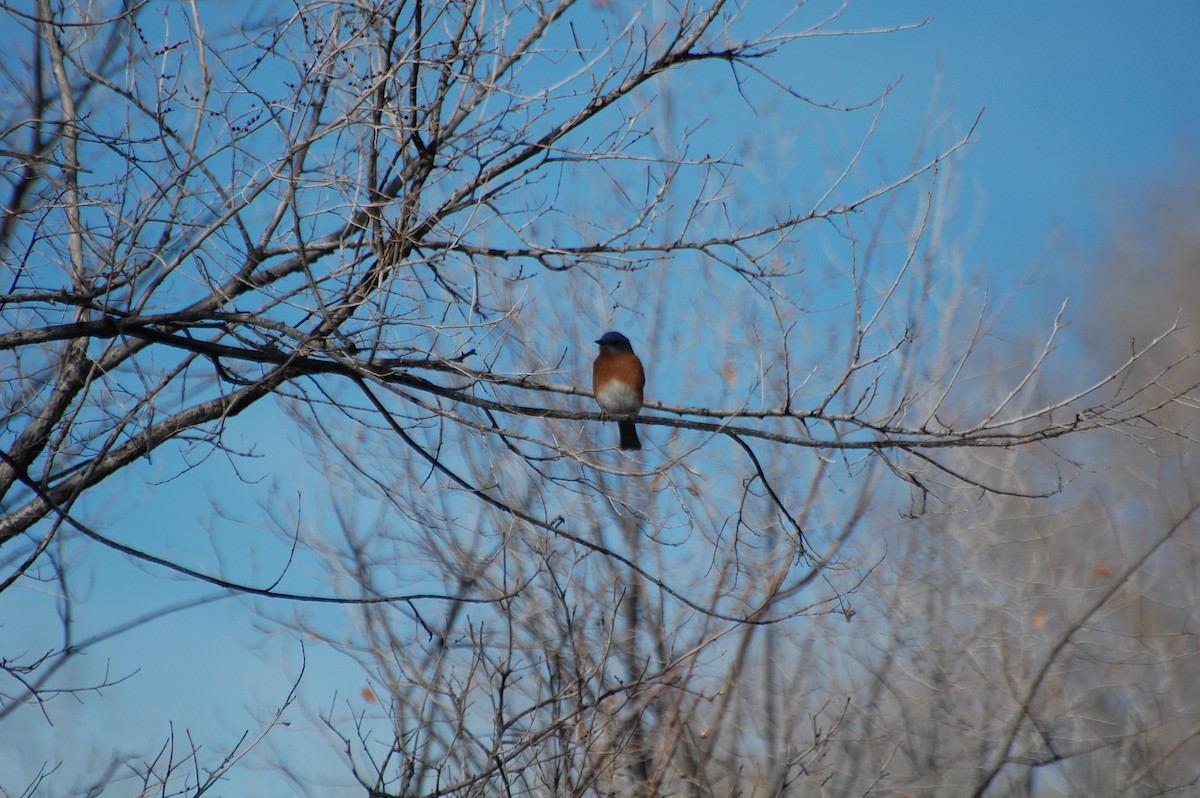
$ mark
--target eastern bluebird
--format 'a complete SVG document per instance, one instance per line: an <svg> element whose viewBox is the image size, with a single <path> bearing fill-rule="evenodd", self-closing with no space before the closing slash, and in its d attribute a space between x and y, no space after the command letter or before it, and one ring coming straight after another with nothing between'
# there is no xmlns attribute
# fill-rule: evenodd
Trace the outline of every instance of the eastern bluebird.
<svg viewBox="0 0 1200 798"><path fill-rule="evenodd" d="M633 350L629 340L620 332L607 332L595 342L599 345L599 353L593 365L593 384L595 400L606 414L628 417L618 419L620 435L620 448L624 450L640 450L641 446L636 430L634 419L642 406L645 377L642 363Z"/></svg>

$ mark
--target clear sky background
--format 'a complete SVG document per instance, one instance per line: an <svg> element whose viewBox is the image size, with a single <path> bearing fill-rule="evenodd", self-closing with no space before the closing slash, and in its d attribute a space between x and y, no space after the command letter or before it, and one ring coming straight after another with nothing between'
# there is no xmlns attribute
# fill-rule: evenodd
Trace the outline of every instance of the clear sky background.
<svg viewBox="0 0 1200 798"><path fill-rule="evenodd" d="M785 72L794 67L798 85L823 98L860 99L903 74L886 113L915 124L935 113L948 115L947 129L964 132L982 107L984 116L959 167L974 229L967 255L972 264L982 264L997 285L1010 284L1040 259L1046 295L1060 295L1087 277L1087 256L1101 249L1108 224L1124 202L1135 202L1157 182L1174 177L1200 150L1200 2L938 2L854 1L841 27L881 27L933 18L924 28L894 35L816 40L784 52ZM93 681L109 666L111 676L130 678L97 694L59 700L40 712L24 712L23 745L0 745L0 787L19 793L43 761L64 761L64 773L90 768L82 753L91 747L145 754L159 747L172 721L177 734L188 728L201 740L259 731L262 705L281 701L300 669L299 641L265 636L234 598L158 620L91 649L60 680L63 684ZM189 564L211 562L212 553L192 552L184 539L203 538L217 501L233 516L241 513L227 491L228 467L215 462L181 480L147 488L127 475L89 508L114 536L163 541L153 549ZM75 610L98 631L191 597L211 595L213 590L89 546L73 550L87 575L79 590L86 600ZM251 480L270 476L296 491L317 479L289 454L296 434L285 428L273 407L265 405L237 419L235 429L264 456ZM26 587L0 595L0 634L4 651L20 651L10 636L30 641L29 651L55 645L54 636L43 637L49 597ZM338 695L356 694L365 686L360 673L331 656L309 652L303 701L311 708L330 705ZM178 468L164 453L144 472L164 480ZM274 781L251 768L234 782L247 791ZM325 760L338 778L346 777L335 750ZM908 149L895 153L901 166L911 154ZM271 611L284 616L288 608L277 602ZM248 507L245 517L258 518L258 507Z"/></svg>
<svg viewBox="0 0 1200 798"><path fill-rule="evenodd" d="M904 78L891 103L899 113L923 113L929 103L950 113L963 128L980 108L985 110L972 147L963 158L960 171L981 202L972 254L1002 280L1005 272L1023 272L1057 242L1052 252L1072 263L1074 256L1101 242L1114 213L1156 182L1178 175L1182 161L1200 149L1200 5L1181 1L1150 4L1104 1L1015 2L999 4L945 1L896 3L883 1L852 4L847 18L869 24L931 16L931 24L918 30L858 42L862 62L837 64L836 69L884 80L899 71Z"/></svg>

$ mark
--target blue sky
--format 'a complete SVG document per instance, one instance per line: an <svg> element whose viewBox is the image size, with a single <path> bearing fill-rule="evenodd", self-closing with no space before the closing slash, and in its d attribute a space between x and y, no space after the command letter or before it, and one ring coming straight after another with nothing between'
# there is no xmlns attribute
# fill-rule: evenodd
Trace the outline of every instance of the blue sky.
<svg viewBox="0 0 1200 798"><path fill-rule="evenodd" d="M976 227L968 253L1000 285L1016 280L1037 259L1064 266L1044 271L1045 292L1054 296L1070 290L1090 252L1102 245L1107 221L1118 205L1177 173L1180 162L1200 144L1200 3L1084 2L878 2L854 2L840 27L879 27L933 17L928 27L891 36L830 38L785 51L783 67L817 97L856 99L903 75L887 111L903 126L945 113L947 130L965 131L981 107L985 115L959 168ZM96 739L122 739L121 750L147 752L162 741L168 717L176 727L218 734L256 728L250 708L282 698L298 668L298 641L263 638L234 599L147 626L88 652L79 674L95 674L109 661L115 675L133 674L128 682L71 704L61 701L51 708L52 728L36 713L26 713L29 745L19 753L12 745L0 750L0 773L32 775L28 766ZM79 613L93 616L96 630L208 590L91 549L85 555L91 568ZM220 481L179 480L149 494L127 484L111 484L112 505L101 513L110 526L149 538L208 521ZM298 482L313 477L288 457L290 430L281 428L272 408L263 406L235 422L247 441L253 441L264 455L259 476L293 474ZM46 612L47 595L10 590L0 598L2 651L18 651L10 635L39 643L35 605ZM311 701L329 703L333 692L354 693L361 682L338 683L336 657L313 657ZM212 554L182 546L174 550L186 564L208 563ZM164 453L151 468L161 477L173 472L171 457ZM232 660L216 656L223 650L239 651Z"/></svg>
<svg viewBox="0 0 1200 798"><path fill-rule="evenodd" d="M946 106L962 120L981 107L986 111L962 168L982 194L985 208L974 253L996 270L1023 269L1062 233L1069 248L1090 246L1102 240L1109 212L1125 197L1134 198L1152 182L1172 176L1183 154L1200 144L1200 6L1193 3L1065 2L963 3L953 1L918 4L870 3L857 7L862 14L881 7L931 14L932 25L889 41L905 71L905 89L917 95L940 76Z"/></svg>

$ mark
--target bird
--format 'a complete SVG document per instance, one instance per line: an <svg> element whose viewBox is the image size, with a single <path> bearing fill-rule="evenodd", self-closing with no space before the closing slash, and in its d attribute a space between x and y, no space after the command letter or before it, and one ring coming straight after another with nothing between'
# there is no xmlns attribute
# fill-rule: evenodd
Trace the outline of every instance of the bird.
<svg viewBox="0 0 1200 798"><path fill-rule="evenodd" d="M643 403L645 376L642 362L634 352L629 339L619 332L610 331L603 334L596 342L599 346L599 353L593 364L593 388L596 401L604 413L618 417L620 440L619 446L623 450L641 450L634 420Z"/></svg>

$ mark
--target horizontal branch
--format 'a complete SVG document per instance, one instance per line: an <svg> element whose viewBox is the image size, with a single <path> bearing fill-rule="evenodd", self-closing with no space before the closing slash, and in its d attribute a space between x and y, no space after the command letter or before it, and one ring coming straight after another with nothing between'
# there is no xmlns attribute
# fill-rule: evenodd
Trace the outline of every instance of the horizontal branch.
<svg viewBox="0 0 1200 798"><path fill-rule="evenodd" d="M0 337L0 350L31 341L41 342L83 336L98 338L131 337L212 358L268 365L284 369L284 382L299 376L336 375L356 379L363 377L488 410L531 417L589 421L606 420L608 415L595 411L576 411L500 401L478 396L467 387L444 386L412 372L424 370L460 376L471 381L518 389L592 398L592 392L573 386L553 385L525 377L498 375L439 358L401 358L372 361L355 360L348 355L339 360L269 347L240 347L169 332L163 329L205 319L214 323L244 323L258 321L248 314L179 314L128 318L109 317L93 321L15 332ZM981 447L1010 447L1048 440L1079 431L1108 427L1141 417L1137 410L1111 417L1101 407L1078 411L1069 422L1052 422L1049 410L1063 410L1066 403L1056 402L1043 414L1026 413L1014 420L1000 420L959 431L941 429L935 430L874 423L858 415L786 408L748 409L713 409L649 401L644 407L682 417L674 419L640 415L640 423L732 436L743 436L799 447L830 450L929 449ZM828 437L814 437L805 426L803 435L731 424L731 420L756 420L819 421L836 429L849 427L870 436L847 440L844 433ZM1091 392L1113 381L1111 377L1090 387ZM1013 429L1018 424L1035 424L1034 429ZM1088 396L1087 390L1072 397L1079 402ZM719 419L715 421L693 420L686 416ZM1137 360L1135 356L1121 370Z"/></svg>

